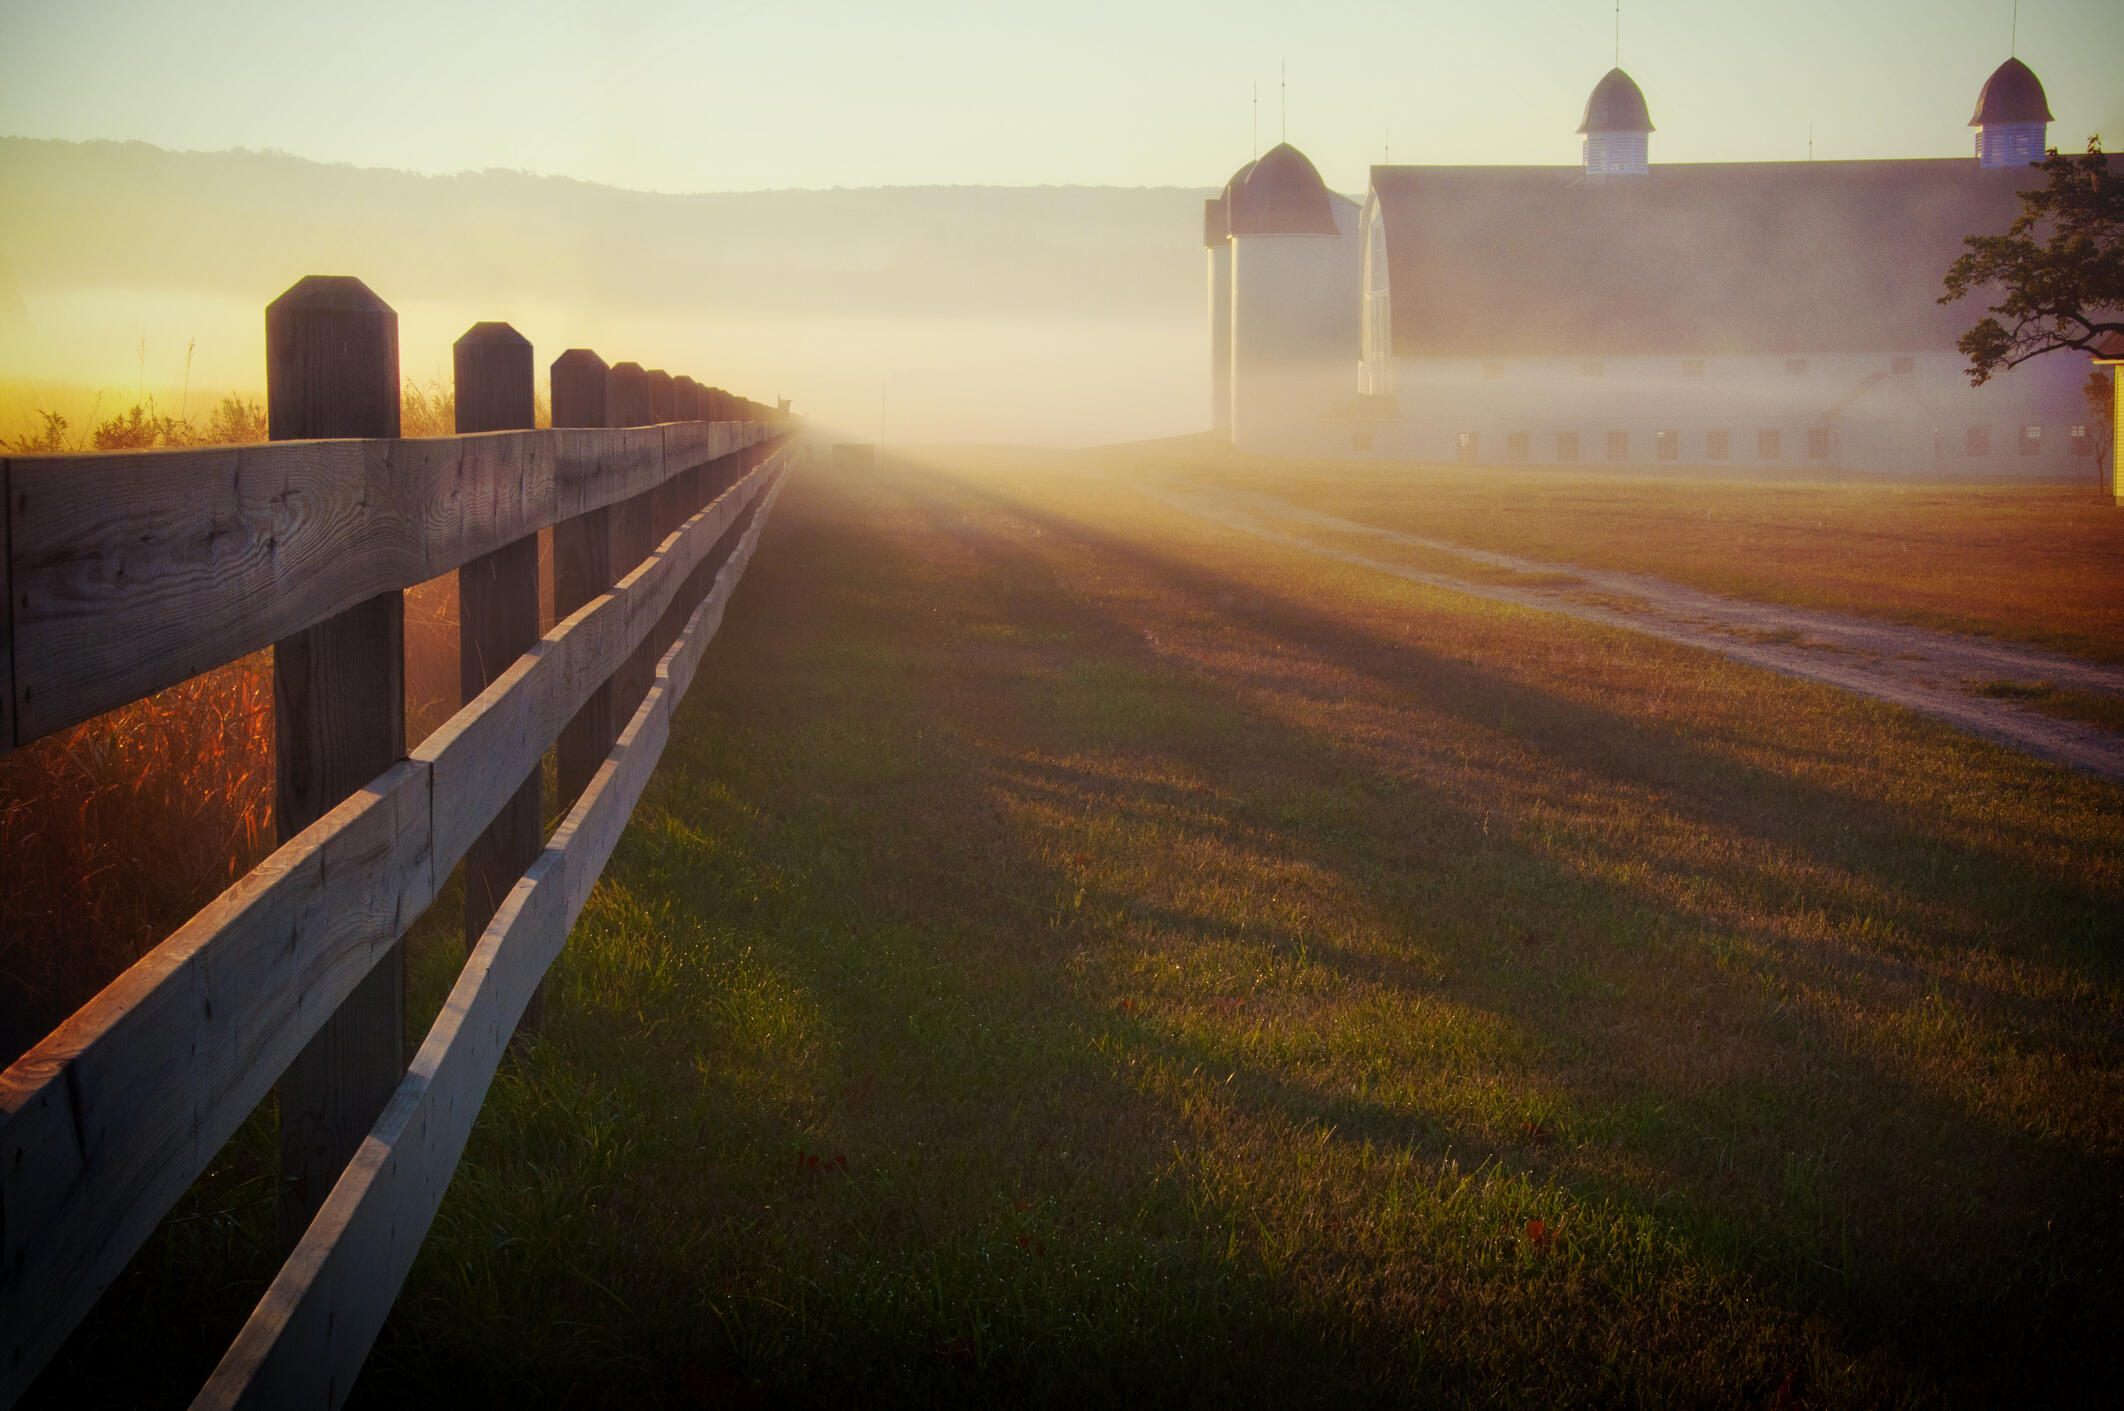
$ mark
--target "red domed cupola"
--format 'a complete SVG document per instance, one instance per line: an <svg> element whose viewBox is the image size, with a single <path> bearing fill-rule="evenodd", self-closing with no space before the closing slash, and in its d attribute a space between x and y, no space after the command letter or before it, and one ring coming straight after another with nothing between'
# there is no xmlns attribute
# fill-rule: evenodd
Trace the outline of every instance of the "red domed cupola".
<svg viewBox="0 0 2124 1411"><path fill-rule="evenodd" d="M1314 164L1296 148L1283 142L1238 172L1226 189L1224 201L1231 236L1308 234L1331 235L1338 234L1329 193Z"/></svg>
<svg viewBox="0 0 2124 1411"><path fill-rule="evenodd" d="M1642 91L1626 72L1617 67L1605 74L1589 96L1579 132L1584 138L1584 169L1588 176L1645 174L1648 170L1648 135L1654 130Z"/></svg>
<svg viewBox="0 0 2124 1411"><path fill-rule="evenodd" d="M1975 140L1975 155L1983 167L1997 167L2040 162L2047 147L2047 124L2054 120L2043 85L2029 67L2014 56L2000 65L1983 84L1969 125L1978 129Z"/></svg>

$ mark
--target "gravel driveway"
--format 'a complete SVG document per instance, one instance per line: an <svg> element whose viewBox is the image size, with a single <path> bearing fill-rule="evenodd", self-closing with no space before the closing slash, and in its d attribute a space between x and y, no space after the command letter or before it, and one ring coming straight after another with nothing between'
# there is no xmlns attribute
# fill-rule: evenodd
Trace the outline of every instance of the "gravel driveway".
<svg viewBox="0 0 2124 1411"><path fill-rule="evenodd" d="M1133 484L1129 488L1187 514L1324 557L1440 588L1567 615L1721 653L1733 659L1889 701L1944 720L1977 735L2124 784L2124 736L2044 713L2021 700L1977 694L1972 688L1984 683L2041 683L2124 698L2124 669L1999 640L1722 596L1652 577L1521 558L1326 515L1274 497L1248 492ZM1492 583L1390 563L1308 536L1308 532L1368 538L1453 556L1472 565L1548 580L1530 584Z"/></svg>

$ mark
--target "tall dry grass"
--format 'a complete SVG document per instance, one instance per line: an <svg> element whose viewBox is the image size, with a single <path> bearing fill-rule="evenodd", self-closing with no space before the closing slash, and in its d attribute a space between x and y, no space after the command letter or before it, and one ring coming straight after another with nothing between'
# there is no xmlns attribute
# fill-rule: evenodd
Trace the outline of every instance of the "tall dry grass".
<svg viewBox="0 0 2124 1411"><path fill-rule="evenodd" d="M274 842L272 811L273 751L271 655L262 651L30 745L0 759L0 890L6 897L7 924L0 934L0 1035L9 1061L268 853Z"/></svg>
<svg viewBox="0 0 2124 1411"><path fill-rule="evenodd" d="M0 1062L11 1062L274 849L272 654L261 651L0 757ZM0 446L20 454L258 442L266 438L266 420L257 398L231 393L201 422L160 413L150 397L77 432L62 414L40 410L24 433ZM461 706L455 575L445 575L407 590L405 618L407 742L410 749ZM454 431L454 395L435 379L404 385L401 429L406 436L449 435Z"/></svg>
<svg viewBox="0 0 2124 1411"><path fill-rule="evenodd" d="M257 398L234 392L225 395L207 414L204 422L162 412L152 396L142 397L125 410L107 418L97 416L98 406L92 406L85 431L75 432L72 421L61 412L41 406L31 408L22 432L11 440L0 439L0 448L20 454L45 454L90 451L112 451L259 442L267 438L267 421L264 409Z"/></svg>

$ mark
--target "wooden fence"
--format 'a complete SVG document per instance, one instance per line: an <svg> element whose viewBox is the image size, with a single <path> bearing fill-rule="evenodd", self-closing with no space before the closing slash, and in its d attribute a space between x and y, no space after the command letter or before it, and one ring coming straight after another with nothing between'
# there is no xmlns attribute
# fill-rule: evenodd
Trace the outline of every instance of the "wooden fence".
<svg viewBox="0 0 2124 1411"><path fill-rule="evenodd" d="M1 747L13 748L269 645L274 648L278 849L0 1076L0 1401L11 1406L191 1183L278 1083L286 1262L194 1405L276 1407L343 1403L425 1236L509 1037L537 1016L538 991L627 820L783 481L792 441L783 416L714 388L573 349L552 363L553 430L533 431L532 346L506 324L478 324L455 346L457 437L400 440L396 315L357 280L309 278L267 309L268 445L2 460ZM409 754L403 743L403 589L457 571L465 706ZM402 939L460 860L466 862L467 963L409 1068L405 1055ZM537 533L550 526L557 626L539 635ZM540 765L557 749L562 823L542 839Z"/></svg>

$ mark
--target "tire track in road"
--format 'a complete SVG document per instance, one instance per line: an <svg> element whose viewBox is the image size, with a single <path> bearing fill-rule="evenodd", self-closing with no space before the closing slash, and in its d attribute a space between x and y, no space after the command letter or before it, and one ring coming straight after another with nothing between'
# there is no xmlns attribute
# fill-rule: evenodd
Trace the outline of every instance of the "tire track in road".
<svg viewBox="0 0 2124 1411"><path fill-rule="evenodd" d="M1338 518L1260 493L1115 482L1176 511L1315 555L1449 591L1564 615L1711 651L1742 662L1893 703L1942 720L1984 738L2061 763L2111 782L2124 784L2124 737L2079 721L2049 716L2019 701L1971 694L1968 682L2040 682L2124 698L2124 667L2084 661L2030 646L1883 621L1717 595L1657 578L1528 559ZM1447 555L1484 568L1551 580L1532 584L1491 583L1392 563L1310 538L1295 529L1359 536Z"/></svg>

